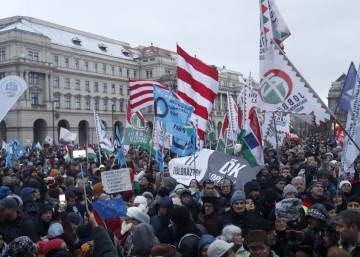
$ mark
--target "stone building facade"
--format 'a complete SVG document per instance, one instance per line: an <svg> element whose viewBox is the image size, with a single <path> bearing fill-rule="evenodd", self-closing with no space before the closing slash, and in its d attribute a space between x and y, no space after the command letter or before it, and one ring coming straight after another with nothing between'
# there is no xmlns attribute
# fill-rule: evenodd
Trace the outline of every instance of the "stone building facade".
<svg viewBox="0 0 360 257"><path fill-rule="evenodd" d="M34 18L19 16L0 19L0 77L11 75L20 75L27 83L29 87L0 124L0 138L6 140L17 138L24 144L28 144L33 140L42 142L47 135L52 136L57 143L60 126L78 133L77 144L96 143L94 124L93 107L105 123L110 134L114 124L118 123L124 127L128 97L128 79L160 80L171 87L176 88L176 53L153 45L133 47L128 43L55 24ZM227 92L235 97L244 85L244 81L241 73L221 67L219 71L220 77L220 91L215 102L212 117L220 130L226 110ZM152 107L142 111L144 116L151 121L153 113Z"/></svg>

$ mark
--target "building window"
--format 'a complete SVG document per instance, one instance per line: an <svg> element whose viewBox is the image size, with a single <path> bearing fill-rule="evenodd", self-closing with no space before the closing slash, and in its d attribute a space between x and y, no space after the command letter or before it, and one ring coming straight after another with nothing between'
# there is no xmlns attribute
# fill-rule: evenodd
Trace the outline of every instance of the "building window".
<svg viewBox="0 0 360 257"><path fill-rule="evenodd" d="M54 103L54 107L58 109L60 108L60 95L54 95L54 100L53 98Z"/></svg>
<svg viewBox="0 0 360 257"><path fill-rule="evenodd" d="M118 70L119 70L119 76L122 76L122 68L120 66Z"/></svg>
<svg viewBox="0 0 360 257"><path fill-rule="evenodd" d="M146 73L146 77L147 79L152 78L153 74L152 76L152 70L147 70Z"/></svg>
<svg viewBox="0 0 360 257"><path fill-rule="evenodd" d="M39 75L38 73L30 72L29 73L29 84L35 85L39 85L40 84L39 81Z"/></svg>
<svg viewBox="0 0 360 257"><path fill-rule="evenodd" d="M104 83L103 86L103 93L107 93L108 92L107 87L107 83Z"/></svg>
<svg viewBox="0 0 360 257"><path fill-rule="evenodd" d="M98 72L98 64L96 63L94 63L94 68L95 72Z"/></svg>
<svg viewBox="0 0 360 257"><path fill-rule="evenodd" d="M67 95L66 97L65 95L65 107L66 109L70 109L71 107L71 96Z"/></svg>
<svg viewBox="0 0 360 257"><path fill-rule="evenodd" d="M76 90L80 90L80 80L76 80L75 83L75 88Z"/></svg>
<svg viewBox="0 0 360 257"><path fill-rule="evenodd" d="M124 101L122 100L120 100L120 112L124 112Z"/></svg>
<svg viewBox="0 0 360 257"><path fill-rule="evenodd" d="M130 70L128 68L126 71L126 77L129 78L130 78Z"/></svg>
<svg viewBox="0 0 360 257"><path fill-rule="evenodd" d="M108 100L107 99L103 99L103 110L106 111L108 110Z"/></svg>
<svg viewBox="0 0 360 257"><path fill-rule="evenodd" d="M0 48L0 61L5 61L6 59L6 48Z"/></svg>
<svg viewBox="0 0 360 257"><path fill-rule="evenodd" d="M111 108L112 112L116 112L117 110L116 100L112 100L112 110Z"/></svg>
<svg viewBox="0 0 360 257"><path fill-rule="evenodd" d="M90 92L90 85L89 81L85 81L85 90L86 92Z"/></svg>
<svg viewBox="0 0 360 257"><path fill-rule="evenodd" d="M94 82L94 92L99 92L98 82Z"/></svg>
<svg viewBox="0 0 360 257"><path fill-rule="evenodd" d="M99 108L99 99L97 98L94 99L94 104L95 110L97 110L98 112Z"/></svg>
<svg viewBox="0 0 360 257"><path fill-rule="evenodd" d="M68 68L69 68L69 58L65 58L65 67Z"/></svg>
<svg viewBox="0 0 360 257"><path fill-rule="evenodd" d="M135 69L133 72L134 77L135 79L137 75L137 71Z"/></svg>
<svg viewBox="0 0 360 257"><path fill-rule="evenodd" d="M123 88L120 84L120 88L119 90L121 97L123 94Z"/></svg>
<svg viewBox="0 0 360 257"><path fill-rule="evenodd" d="M115 67L113 66L111 66L111 73L114 77L115 73Z"/></svg>
<svg viewBox="0 0 360 257"><path fill-rule="evenodd" d="M86 106L86 110L90 110L91 99L92 98L88 97L87 96L85 104Z"/></svg>
<svg viewBox="0 0 360 257"><path fill-rule="evenodd" d="M129 88L127 88L127 94L129 97L130 93Z"/></svg>
<svg viewBox="0 0 360 257"><path fill-rule="evenodd" d="M4 78L5 76L5 72L0 72L0 79Z"/></svg>
<svg viewBox="0 0 360 257"><path fill-rule="evenodd" d="M38 51L30 50L28 52L28 56L30 60L35 61L39 61L39 53Z"/></svg>
<svg viewBox="0 0 360 257"><path fill-rule="evenodd" d="M102 65L103 71L103 73L106 74L106 64L104 64Z"/></svg>
<svg viewBox="0 0 360 257"><path fill-rule="evenodd" d="M39 93L37 92L32 92L31 95L31 101L32 105L39 105Z"/></svg>
<svg viewBox="0 0 360 257"><path fill-rule="evenodd" d="M79 67L79 61L77 58L75 61L75 67L78 71Z"/></svg>
<svg viewBox="0 0 360 257"><path fill-rule="evenodd" d="M89 62L87 61L86 60L84 64L85 66L85 70L88 71L89 71Z"/></svg>
<svg viewBox="0 0 360 257"><path fill-rule="evenodd" d="M65 78L65 87L66 89L70 89L70 78Z"/></svg>
<svg viewBox="0 0 360 257"><path fill-rule="evenodd" d="M59 56L58 55L54 55L54 66L58 66L59 64Z"/></svg>
<svg viewBox="0 0 360 257"><path fill-rule="evenodd" d="M153 57L148 60L152 61L155 61L155 58Z"/></svg>
<svg viewBox="0 0 360 257"><path fill-rule="evenodd" d="M171 74L171 70L167 69L165 69L165 73L167 74Z"/></svg>
<svg viewBox="0 0 360 257"><path fill-rule="evenodd" d="M76 96L75 101L75 108L77 109L81 109L81 97L80 96Z"/></svg>
<svg viewBox="0 0 360 257"><path fill-rule="evenodd" d="M60 87L59 82L59 77L54 77L53 82L53 87L55 88L59 88Z"/></svg>
<svg viewBox="0 0 360 257"><path fill-rule="evenodd" d="M116 93L115 89L115 85L113 83L111 87L112 88L111 91L112 94L115 94Z"/></svg>

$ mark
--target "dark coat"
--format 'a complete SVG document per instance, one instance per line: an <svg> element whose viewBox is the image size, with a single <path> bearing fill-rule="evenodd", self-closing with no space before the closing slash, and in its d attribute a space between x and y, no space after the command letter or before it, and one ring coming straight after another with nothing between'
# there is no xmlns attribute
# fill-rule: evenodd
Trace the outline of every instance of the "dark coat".
<svg viewBox="0 0 360 257"><path fill-rule="evenodd" d="M93 230L92 235L93 233L94 249L94 257L118 257L117 252L111 239L106 229L103 227L98 226Z"/></svg>

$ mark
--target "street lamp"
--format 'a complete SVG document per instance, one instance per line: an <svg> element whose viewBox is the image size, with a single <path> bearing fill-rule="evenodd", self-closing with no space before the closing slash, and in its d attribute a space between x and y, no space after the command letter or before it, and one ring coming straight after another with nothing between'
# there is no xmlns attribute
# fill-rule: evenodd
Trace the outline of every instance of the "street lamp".
<svg viewBox="0 0 360 257"><path fill-rule="evenodd" d="M112 121L112 125L113 139L115 135L114 130L114 119L115 105L116 104L112 103L112 109L111 107L112 114L111 115Z"/></svg>
<svg viewBox="0 0 360 257"><path fill-rule="evenodd" d="M55 101L53 97L51 101L52 105L52 122L53 138L53 142L55 142L55 109L54 104L55 106Z"/></svg>

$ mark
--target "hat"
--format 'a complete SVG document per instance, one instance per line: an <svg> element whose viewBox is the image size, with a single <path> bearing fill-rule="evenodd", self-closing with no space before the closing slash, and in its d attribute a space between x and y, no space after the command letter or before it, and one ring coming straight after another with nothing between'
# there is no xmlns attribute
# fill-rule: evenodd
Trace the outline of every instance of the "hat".
<svg viewBox="0 0 360 257"><path fill-rule="evenodd" d="M157 256L166 257L174 257L176 256L176 252L175 248L168 244L158 244L154 246L153 247L151 250L151 257L159 257Z"/></svg>
<svg viewBox="0 0 360 257"><path fill-rule="evenodd" d="M9 256L27 256L31 253L33 254L35 253L37 249L37 245L27 236L20 236L11 241L8 247L8 252Z"/></svg>
<svg viewBox="0 0 360 257"><path fill-rule="evenodd" d="M354 195L353 195L349 197L348 196L347 203L354 202L360 203L360 196Z"/></svg>
<svg viewBox="0 0 360 257"><path fill-rule="evenodd" d="M55 177L58 176L58 172L59 173L57 169L51 169L50 174L51 177Z"/></svg>
<svg viewBox="0 0 360 257"><path fill-rule="evenodd" d="M316 180L312 180L310 184L309 185L308 191L310 192L315 185L319 185L323 186L323 185L320 181Z"/></svg>
<svg viewBox="0 0 360 257"><path fill-rule="evenodd" d="M185 186L181 184L177 184L175 187L174 192L177 193L180 189L181 191L185 189Z"/></svg>
<svg viewBox="0 0 360 257"><path fill-rule="evenodd" d="M144 196L140 195L138 196L136 196L134 200L134 204L138 204L138 206L141 210L142 209L146 214L148 210L147 200Z"/></svg>
<svg viewBox="0 0 360 257"><path fill-rule="evenodd" d="M228 243L223 240L216 239L215 241L210 244L208 249L207 253L209 257L220 257L222 256L231 249L234 245L234 243Z"/></svg>
<svg viewBox="0 0 360 257"><path fill-rule="evenodd" d="M206 184L214 184L214 181L213 181L209 179L205 179L202 184L204 188Z"/></svg>
<svg viewBox="0 0 360 257"><path fill-rule="evenodd" d="M205 245L210 245L213 241L214 243L215 239L213 235L207 234L203 234L205 235L202 235L199 241L198 246L198 252L200 252Z"/></svg>
<svg viewBox="0 0 360 257"><path fill-rule="evenodd" d="M217 204L219 198L216 194L216 193L212 191L208 193L207 194L202 196L201 199L203 203L208 203Z"/></svg>
<svg viewBox="0 0 360 257"><path fill-rule="evenodd" d="M162 179L162 183L164 186L165 187L170 191L174 190L175 186L176 188L177 182L173 177L163 177Z"/></svg>
<svg viewBox="0 0 360 257"><path fill-rule="evenodd" d="M296 198L292 198L288 199L285 199L275 204L275 214L277 218L284 218L288 221L292 221L296 220L300 217L300 213L302 208L302 204L300 199Z"/></svg>
<svg viewBox="0 0 360 257"><path fill-rule="evenodd" d="M249 248L253 246L266 245L268 245L268 241L266 231L262 230L252 230L247 234L246 239L246 243Z"/></svg>
<svg viewBox="0 0 360 257"><path fill-rule="evenodd" d="M151 201L154 201L154 197L153 194L147 191L142 194L142 195L148 199L151 199Z"/></svg>
<svg viewBox="0 0 360 257"><path fill-rule="evenodd" d="M3 209L7 209L16 208L18 206L17 201L13 198L9 198L7 197L1 200L0 201L0 207L1 211Z"/></svg>
<svg viewBox="0 0 360 257"><path fill-rule="evenodd" d="M82 217L78 214L74 212L71 212L66 215L68 215L68 219L70 223L72 223L76 225L79 225L82 219Z"/></svg>
<svg viewBox="0 0 360 257"><path fill-rule="evenodd" d="M160 206L170 207L173 206L173 203L170 197L164 197L160 198L157 202L157 205Z"/></svg>
<svg viewBox="0 0 360 257"><path fill-rule="evenodd" d="M278 177L274 180L274 185L275 185L280 182L286 182L287 181L285 177L280 176Z"/></svg>
<svg viewBox="0 0 360 257"><path fill-rule="evenodd" d="M180 198L181 197L186 194L192 196L192 194L190 190L188 189L183 189L180 194Z"/></svg>
<svg viewBox="0 0 360 257"><path fill-rule="evenodd" d="M255 180L247 182L244 186L244 191L246 195L249 195L251 192L256 191L260 191L261 187L259 183L256 181Z"/></svg>
<svg viewBox="0 0 360 257"><path fill-rule="evenodd" d="M65 242L64 240L57 238L55 239L53 239L46 242L45 241L41 241L37 243L38 249L38 254L40 254L44 255L53 250L61 248L61 247Z"/></svg>
<svg viewBox="0 0 360 257"><path fill-rule="evenodd" d="M96 183L93 187L93 195L97 194L101 194L103 192L104 188L102 183L100 182L98 183Z"/></svg>
<svg viewBox="0 0 360 257"><path fill-rule="evenodd" d="M53 223L53 225L52 223L48 229L48 235L47 235L49 239L55 238L63 234L64 234L64 230L62 224L60 223Z"/></svg>
<svg viewBox="0 0 360 257"><path fill-rule="evenodd" d="M132 218L140 222L141 223L150 223L150 217L145 213L138 207L129 207L127 210L126 216L130 218Z"/></svg>
<svg viewBox="0 0 360 257"><path fill-rule="evenodd" d="M15 194L10 194L12 195L8 195L6 198L14 199L16 202L18 207L19 207L23 206L23 202L20 196L19 196Z"/></svg>
<svg viewBox="0 0 360 257"><path fill-rule="evenodd" d="M351 182L347 180L344 180L340 182L339 185L340 190L342 186L346 184L349 184L351 188L352 185Z"/></svg>
<svg viewBox="0 0 360 257"><path fill-rule="evenodd" d="M0 199L2 199L6 197L12 193L9 187L7 186L0 186Z"/></svg>
<svg viewBox="0 0 360 257"><path fill-rule="evenodd" d="M245 193L241 191L237 191L235 192L234 192L231 198L230 203L231 207L235 202L240 201L245 201L246 199Z"/></svg>
<svg viewBox="0 0 360 257"><path fill-rule="evenodd" d="M283 197L285 197L288 195L286 194L293 193L298 194L298 192L296 188L291 184L289 184L285 186L283 192Z"/></svg>
<svg viewBox="0 0 360 257"><path fill-rule="evenodd" d="M328 218L328 213L324 205L318 203L316 204L315 204L310 208L306 214L306 216L309 216L322 221L326 221Z"/></svg>

